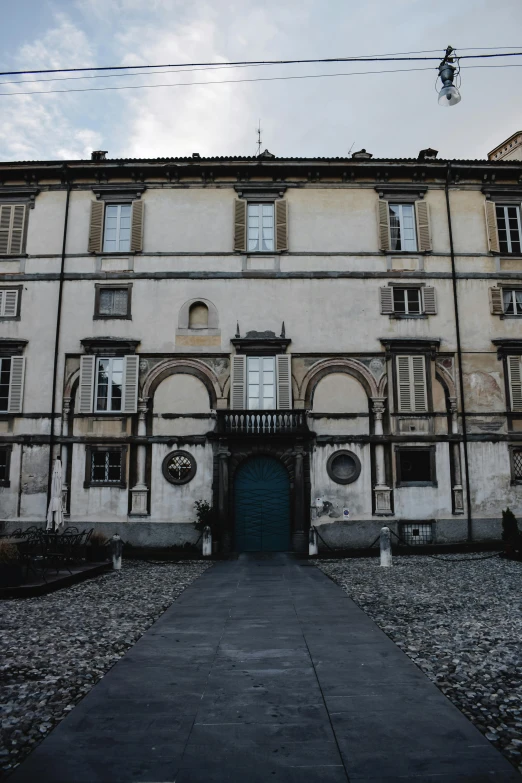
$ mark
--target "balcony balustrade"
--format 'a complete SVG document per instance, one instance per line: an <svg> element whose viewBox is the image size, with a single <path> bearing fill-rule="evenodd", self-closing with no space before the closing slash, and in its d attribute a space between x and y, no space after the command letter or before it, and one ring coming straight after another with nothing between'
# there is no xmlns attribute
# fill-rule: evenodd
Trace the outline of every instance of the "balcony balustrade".
<svg viewBox="0 0 522 783"><path fill-rule="evenodd" d="M218 432L233 435L259 435L268 436L272 435L305 434L308 430L305 410L228 410L226 411L218 411Z"/></svg>

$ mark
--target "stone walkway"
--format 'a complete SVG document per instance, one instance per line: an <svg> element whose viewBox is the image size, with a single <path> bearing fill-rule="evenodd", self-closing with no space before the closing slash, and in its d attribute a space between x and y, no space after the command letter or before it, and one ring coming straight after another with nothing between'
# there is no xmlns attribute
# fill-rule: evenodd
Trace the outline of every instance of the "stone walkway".
<svg viewBox="0 0 522 783"><path fill-rule="evenodd" d="M448 783L522 780L519 774L425 676L332 581L314 567L281 554L265 558L243 555L236 561L218 562L190 587L14 773L8 783L294 783L429 781Z"/></svg>

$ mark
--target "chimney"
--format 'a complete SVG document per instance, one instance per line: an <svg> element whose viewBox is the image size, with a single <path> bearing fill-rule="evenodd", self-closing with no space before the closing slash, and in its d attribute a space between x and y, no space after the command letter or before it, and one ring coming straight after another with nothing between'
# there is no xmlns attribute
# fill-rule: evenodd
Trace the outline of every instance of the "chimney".
<svg viewBox="0 0 522 783"><path fill-rule="evenodd" d="M96 162L102 161L106 159L106 157L107 151L99 150L97 151L92 151L91 154L91 161Z"/></svg>
<svg viewBox="0 0 522 783"><path fill-rule="evenodd" d="M438 154L438 151L431 148L427 148L419 152L418 159L420 161L424 161L435 160Z"/></svg>
<svg viewBox="0 0 522 783"><path fill-rule="evenodd" d="M352 158L357 159L370 159L374 156L372 154L368 152L364 148L359 151L357 151L352 154Z"/></svg>
<svg viewBox="0 0 522 783"><path fill-rule="evenodd" d="M192 158L200 159L199 158L201 157L200 153L196 152L193 152L192 154Z"/></svg>

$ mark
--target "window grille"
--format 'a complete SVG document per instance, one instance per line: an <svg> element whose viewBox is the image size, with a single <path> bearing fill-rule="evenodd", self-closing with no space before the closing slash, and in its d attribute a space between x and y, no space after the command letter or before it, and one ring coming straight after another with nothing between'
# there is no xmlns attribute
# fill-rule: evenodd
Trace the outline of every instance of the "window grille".
<svg viewBox="0 0 522 783"><path fill-rule="evenodd" d="M513 479L517 481L522 481L522 449L513 449L512 452L513 476Z"/></svg>
<svg viewBox="0 0 522 783"><path fill-rule="evenodd" d="M94 484L98 483L109 484L111 483L118 484L122 483L122 454L121 450L93 450L91 453L91 482Z"/></svg>
<svg viewBox="0 0 522 783"><path fill-rule="evenodd" d="M128 313L128 288L101 288L99 295L99 315L114 316L126 316Z"/></svg>
<svg viewBox="0 0 522 783"><path fill-rule="evenodd" d="M400 530L401 536L405 543L414 546L418 545L419 546L433 543L433 533L431 523L409 523L407 524L402 524Z"/></svg>

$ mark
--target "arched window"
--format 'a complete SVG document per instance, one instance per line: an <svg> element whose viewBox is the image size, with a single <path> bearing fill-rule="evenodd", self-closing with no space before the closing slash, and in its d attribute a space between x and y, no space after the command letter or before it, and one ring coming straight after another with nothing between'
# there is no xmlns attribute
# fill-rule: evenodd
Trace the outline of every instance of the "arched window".
<svg viewBox="0 0 522 783"><path fill-rule="evenodd" d="M209 313L208 308L203 302L195 302L190 306L189 313L189 329L199 329L208 328Z"/></svg>

